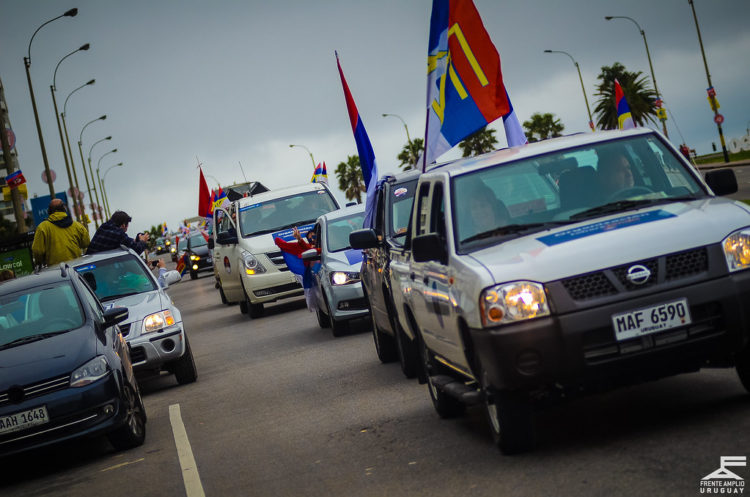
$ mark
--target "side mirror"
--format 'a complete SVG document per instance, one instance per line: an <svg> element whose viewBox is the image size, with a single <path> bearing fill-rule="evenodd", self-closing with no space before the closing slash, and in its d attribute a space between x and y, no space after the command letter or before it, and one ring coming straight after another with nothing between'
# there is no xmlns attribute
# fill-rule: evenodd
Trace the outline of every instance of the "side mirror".
<svg viewBox="0 0 750 497"><path fill-rule="evenodd" d="M354 249L362 249L375 248L380 244L374 229L360 229L351 232L349 235L350 246Z"/></svg>
<svg viewBox="0 0 750 497"><path fill-rule="evenodd" d="M304 251L301 255L301 259L304 261L317 261L321 259L320 255L317 250L318 249L311 249Z"/></svg>
<svg viewBox="0 0 750 497"><path fill-rule="evenodd" d="M104 311L104 322L103 324L105 328L113 326L127 319L129 315L128 309L123 307L114 307Z"/></svg>
<svg viewBox="0 0 750 497"><path fill-rule="evenodd" d="M443 264L447 263L448 256L444 240L438 234L430 233L412 238L412 255L415 262L437 261Z"/></svg>
<svg viewBox="0 0 750 497"><path fill-rule="evenodd" d="M728 169L720 169L709 171L705 174L705 181L711 189L716 195L721 196L732 194L738 192L738 186L734 170L726 168Z"/></svg>
<svg viewBox="0 0 750 497"><path fill-rule="evenodd" d="M171 270L166 272L164 276L165 288L167 286L178 282L181 281L181 275L179 271L173 270Z"/></svg>
<svg viewBox="0 0 750 497"><path fill-rule="evenodd" d="M223 245L238 244L238 237L229 233L231 232L226 231L217 233L216 238L216 243Z"/></svg>
<svg viewBox="0 0 750 497"><path fill-rule="evenodd" d="M210 237L207 242L209 250L213 250L215 246L215 242L213 238L214 237Z"/></svg>

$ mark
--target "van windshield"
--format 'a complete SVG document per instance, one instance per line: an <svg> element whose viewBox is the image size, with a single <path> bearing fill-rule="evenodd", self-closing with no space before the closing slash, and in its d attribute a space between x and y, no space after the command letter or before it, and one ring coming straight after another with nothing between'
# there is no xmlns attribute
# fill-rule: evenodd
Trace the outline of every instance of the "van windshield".
<svg viewBox="0 0 750 497"><path fill-rule="evenodd" d="M327 190L317 190L315 191L302 193L259 203L244 206L239 209L239 221L241 233L244 238L278 231L300 225L314 222L321 215L337 209L335 201Z"/></svg>

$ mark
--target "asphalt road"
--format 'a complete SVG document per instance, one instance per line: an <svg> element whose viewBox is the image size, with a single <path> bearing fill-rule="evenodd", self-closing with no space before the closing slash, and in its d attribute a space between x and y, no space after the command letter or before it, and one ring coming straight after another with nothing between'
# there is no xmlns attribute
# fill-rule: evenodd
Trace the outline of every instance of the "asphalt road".
<svg viewBox="0 0 750 497"><path fill-rule="evenodd" d="M102 439L72 443L0 461L0 496L105 496L109 497L172 496L281 496L477 496L522 495L681 496L700 495L699 480L719 467L720 456L750 456L750 399L733 370L706 370L550 407L537 414L539 446L533 453L512 457L502 456L492 443L482 409L472 407L463 418L441 421L433 410L425 386L404 378L396 364L379 364L370 334L364 324L348 336L334 339L329 330L321 330L300 299L270 308L264 318L250 321L236 306L222 306L211 275L205 272L198 280L185 279L168 290L182 312L200 374L197 383L179 387L171 375L144 382L144 397L149 418L144 446L118 454ZM750 478L750 467L731 468L746 481ZM189 446L178 435L183 425Z"/></svg>

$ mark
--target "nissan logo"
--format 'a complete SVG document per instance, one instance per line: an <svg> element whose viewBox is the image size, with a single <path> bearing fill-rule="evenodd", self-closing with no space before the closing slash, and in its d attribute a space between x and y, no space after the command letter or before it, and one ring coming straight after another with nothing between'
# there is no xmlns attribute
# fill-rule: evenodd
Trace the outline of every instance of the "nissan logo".
<svg viewBox="0 0 750 497"><path fill-rule="evenodd" d="M651 271L646 267L642 265L634 265L628 269L626 277L629 282L635 285L639 285L643 284L647 282L651 275Z"/></svg>

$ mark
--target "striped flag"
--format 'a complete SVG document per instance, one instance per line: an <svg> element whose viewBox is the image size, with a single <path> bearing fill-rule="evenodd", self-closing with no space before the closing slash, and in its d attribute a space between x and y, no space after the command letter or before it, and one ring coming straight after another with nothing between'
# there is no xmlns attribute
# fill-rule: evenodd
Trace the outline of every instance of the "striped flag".
<svg viewBox="0 0 750 497"><path fill-rule="evenodd" d="M631 129L636 127L633 121L629 106L625 98L624 93L617 79L614 80L615 90L615 95L619 129Z"/></svg>

